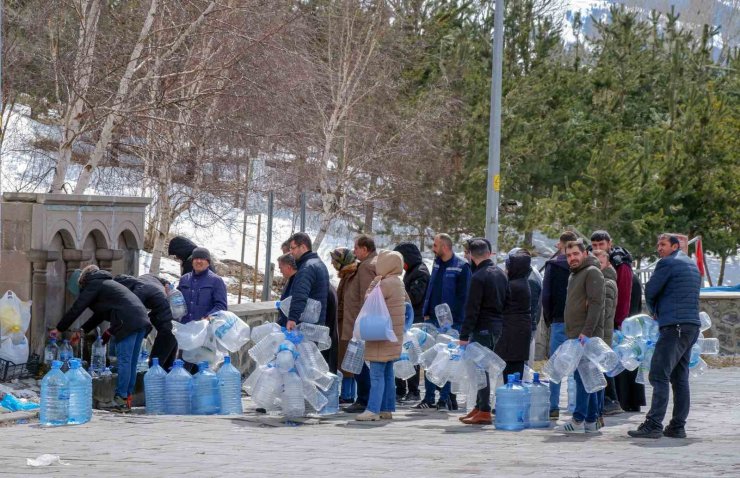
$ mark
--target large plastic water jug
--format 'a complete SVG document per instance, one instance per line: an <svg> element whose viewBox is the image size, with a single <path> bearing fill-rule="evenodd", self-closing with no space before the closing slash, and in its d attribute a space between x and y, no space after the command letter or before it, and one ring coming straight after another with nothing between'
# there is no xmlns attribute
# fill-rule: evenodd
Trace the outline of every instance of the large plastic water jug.
<svg viewBox="0 0 740 478"><path fill-rule="evenodd" d="M63 364L63 366L67 366L70 359L74 357L73 350L68 340L64 339L59 354L59 359Z"/></svg>
<svg viewBox="0 0 740 478"><path fill-rule="evenodd" d="M40 416L40 423L44 426L58 426L67 424L69 416L68 412L69 402L69 385L67 376L61 371L62 361L54 360L51 365L51 370L43 377L41 385Z"/></svg>
<svg viewBox="0 0 740 478"><path fill-rule="evenodd" d="M279 324L272 322L268 322L253 328L251 332L250 338L255 344L260 342L263 339L272 333L277 332L281 332L281 328Z"/></svg>
<svg viewBox="0 0 740 478"><path fill-rule="evenodd" d="M176 359L171 370L168 374L165 381L166 409L166 414L183 415L187 415L191 414L191 397L193 385L192 383L193 379L191 375L183 367L183 360Z"/></svg>
<svg viewBox="0 0 740 478"><path fill-rule="evenodd" d="M535 372L533 375L533 381L530 386L529 390L530 394L529 424L531 428L548 428L550 425L549 413L550 409L549 399L550 395L549 385L540 381L539 373Z"/></svg>
<svg viewBox="0 0 740 478"><path fill-rule="evenodd" d="M329 371L329 367L325 359L318 348L316 344L310 341L305 340L298 344L296 348L299 355L309 366L323 373Z"/></svg>
<svg viewBox="0 0 740 478"><path fill-rule="evenodd" d="M320 319L321 309L321 303L314 299L308 298L303 312L299 318L300 323L316 324ZM291 301L293 300L290 296L280 301L276 301L275 306L287 317L289 317Z"/></svg>
<svg viewBox="0 0 740 478"><path fill-rule="evenodd" d="M421 328L413 327L408 331L416 338L416 342L421 349L422 353L428 350L434 346L436 342L435 338L424 330Z"/></svg>
<svg viewBox="0 0 740 478"><path fill-rule="evenodd" d="M700 323L700 332L706 331L707 330L711 328L712 322L710 317L706 312L702 311L699 313Z"/></svg>
<svg viewBox="0 0 740 478"><path fill-rule="evenodd" d="M209 415L218 414L220 410L220 389L217 375L209 368L208 362L203 361L199 365L199 371L193 378L193 386L192 413L196 415Z"/></svg>
<svg viewBox="0 0 740 478"><path fill-rule="evenodd" d="M80 424L87 423L92 417L92 377L82 368L80 359L71 359L70 364L70 369L66 374L68 381L69 392L68 419L68 424Z"/></svg>
<svg viewBox="0 0 740 478"><path fill-rule="evenodd" d="M642 327L642 337L646 340L650 340L656 342L659 336L659 326L658 322L648 315L643 314L638 316L640 318Z"/></svg>
<svg viewBox="0 0 740 478"><path fill-rule="evenodd" d="M642 359L643 350L640 345L640 341L633 338L626 338L621 344L616 347L615 351L625 369L631 371L638 368Z"/></svg>
<svg viewBox="0 0 740 478"><path fill-rule="evenodd" d="M168 299L173 319L178 321L187 314L187 308L184 297L181 291L174 289L168 294Z"/></svg>
<svg viewBox="0 0 740 478"><path fill-rule="evenodd" d="M353 338L348 344L341 366L341 369L353 374L357 374L361 373L364 362L365 341L359 340Z"/></svg>
<svg viewBox="0 0 740 478"><path fill-rule="evenodd" d="M529 386L522 381L521 376L518 372L514 374L514 379L517 385L521 386L525 392L523 400L524 400L523 406L524 412L523 418L524 422L524 427L529 429L530 425L530 419L531 395L530 391Z"/></svg>
<svg viewBox="0 0 740 478"><path fill-rule="evenodd" d="M59 349L56 338L51 338L48 345L44 348L44 363L50 368L53 361L58 360L59 356Z"/></svg>
<svg viewBox="0 0 740 478"><path fill-rule="evenodd" d="M633 316L625 319L622 323L620 329L623 334L627 337L633 338L642 336L643 329L642 328L642 323L639 316Z"/></svg>
<svg viewBox="0 0 740 478"><path fill-rule="evenodd" d="M578 339L569 339L559 346L546 363L544 367L544 371L550 378L552 382L559 383L563 379L573 373L577 367L583 354L583 348Z"/></svg>
<svg viewBox="0 0 740 478"><path fill-rule="evenodd" d="M690 368L690 376L695 378L703 374L708 368L708 366L704 360L700 356L694 366Z"/></svg>
<svg viewBox="0 0 740 478"><path fill-rule="evenodd" d="M697 342L701 348L701 354L714 355L718 354L720 350L720 346L719 339L715 338L705 338L698 341Z"/></svg>
<svg viewBox="0 0 740 478"><path fill-rule="evenodd" d="M524 410L526 393L523 388L516 383L514 374L508 376L507 384L496 389L495 420L495 428L505 430L521 430L525 428L524 422L525 408Z"/></svg>
<svg viewBox="0 0 740 478"><path fill-rule="evenodd" d="M152 365L144 376L145 399L146 413L152 415L160 415L166 413L165 384L167 374L163 368L159 365L159 359L156 357L152 359Z"/></svg>
<svg viewBox="0 0 740 478"><path fill-rule="evenodd" d="M269 411L276 410L280 408L281 395L283 386L282 373L270 363L261 373L257 382L254 387L254 391L252 398L255 404L260 407L264 408Z"/></svg>
<svg viewBox="0 0 740 478"><path fill-rule="evenodd" d="M232 365L230 356L226 356L217 374L220 393L220 415L241 415L243 411L241 396L241 374L237 368Z"/></svg>
<svg viewBox="0 0 740 478"><path fill-rule="evenodd" d="M435 309L435 314L437 321L440 330L444 331L449 329L453 324L453 318L451 310L448 304L444 303L436 306Z"/></svg>
<svg viewBox="0 0 740 478"><path fill-rule="evenodd" d="M402 350L409 355L409 361L414 365L419 364L420 358L422 352L421 348L417 342L416 336L410 332L406 332L403 339Z"/></svg>
<svg viewBox="0 0 740 478"><path fill-rule="evenodd" d="M412 329L419 329L431 336L431 338L436 344L436 338L439 333L438 329L434 326L432 322L423 322L421 323L417 323L413 324Z"/></svg>
<svg viewBox="0 0 740 478"><path fill-rule="evenodd" d="M106 359L107 355L106 346L103 342L101 336L98 336L92 346L90 372L95 375L102 373L106 366Z"/></svg>
<svg viewBox="0 0 740 478"><path fill-rule="evenodd" d="M337 414L339 410L339 401L340 385L342 381L342 376L340 372L336 375L332 374L333 378L332 383L329 389L325 391L321 391L322 395L326 398L326 403L324 407L319 410L320 414L325 415Z"/></svg>
<svg viewBox="0 0 740 478"><path fill-rule="evenodd" d="M700 355L701 353L701 347L700 345L695 343L692 347L690 356L689 367L692 368L699 364L698 363L701 359Z"/></svg>
<svg viewBox="0 0 740 478"><path fill-rule="evenodd" d="M585 341L583 353L585 357L595 364L602 372L607 372L614 369L619 362L619 357L600 337L591 337Z"/></svg>
<svg viewBox="0 0 740 478"><path fill-rule="evenodd" d="M570 413L574 413L576 405L577 389L577 384L573 375L569 375L567 383L567 394L568 404L567 408Z"/></svg>
<svg viewBox="0 0 740 478"><path fill-rule="evenodd" d="M612 340L612 344L611 342L612 349L614 349L619 345L624 342L626 338L624 334L619 330L615 330L613 331Z"/></svg>
<svg viewBox="0 0 740 478"><path fill-rule="evenodd" d="M263 338L252 347L249 349L248 353L252 359L260 365L264 365L274 359L278 347L285 339L285 335L281 332L273 332Z"/></svg>
<svg viewBox="0 0 740 478"><path fill-rule="evenodd" d="M433 347L429 349L422 353L420 357L420 364L426 371L430 368L439 353L447 348L447 344L437 344L435 343Z"/></svg>
<svg viewBox="0 0 740 478"><path fill-rule="evenodd" d="M589 393L594 393L606 387L607 383L606 379L602 371L590 360L584 357L581 361L577 369L586 392Z"/></svg>
<svg viewBox="0 0 740 478"><path fill-rule="evenodd" d="M297 418L302 417L305 413L305 403L303 393L303 387L302 382L297 373L292 372L282 374L283 384L283 389L280 397L283 414L286 418Z"/></svg>
<svg viewBox="0 0 740 478"><path fill-rule="evenodd" d="M415 370L414 365L409 358L409 354L404 352L397 361L394 362L394 373L395 377L399 379L404 380L408 379L415 375L416 371Z"/></svg>

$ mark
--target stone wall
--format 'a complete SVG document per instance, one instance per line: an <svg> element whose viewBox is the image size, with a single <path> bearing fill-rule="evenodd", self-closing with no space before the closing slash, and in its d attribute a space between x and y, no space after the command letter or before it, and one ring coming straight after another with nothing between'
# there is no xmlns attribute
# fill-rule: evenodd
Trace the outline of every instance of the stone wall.
<svg viewBox="0 0 740 478"><path fill-rule="evenodd" d="M252 328L267 322L277 321L278 315L274 302L257 302L253 303L234 304L229 306L229 310L241 318ZM254 368L254 363L248 355L248 350L255 344L251 341L236 354L231 354L232 362L240 371L244 375L249 374Z"/></svg>
<svg viewBox="0 0 740 478"><path fill-rule="evenodd" d="M708 313L712 321L712 327L703 333L707 337L715 337L719 339L720 343L720 352L723 354L736 354L740 353L740 293L705 292L700 295L700 309Z"/></svg>

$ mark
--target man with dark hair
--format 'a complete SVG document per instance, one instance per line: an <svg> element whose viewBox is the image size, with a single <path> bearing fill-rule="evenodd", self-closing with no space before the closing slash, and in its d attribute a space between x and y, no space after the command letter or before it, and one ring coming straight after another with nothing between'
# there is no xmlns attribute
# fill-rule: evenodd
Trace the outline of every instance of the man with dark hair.
<svg viewBox="0 0 740 478"><path fill-rule="evenodd" d="M291 291L294 277L297 272L297 266L294 257L289 253L285 253L278 258L278 268L282 276L286 279L286 283L282 291L280 298L281 301L291 296ZM278 322L282 327L286 326L288 318L281 310L278 310L279 316Z"/></svg>
<svg viewBox="0 0 740 478"><path fill-rule="evenodd" d="M545 264L542 292L542 311L545 324L550 327L550 334L549 353L551 356L566 339L565 334L564 313L568 282L570 271L565 253L565 245L569 242L577 240L576 234L571 231L564 231L561 235L557 244L557 251ZM550 383L550 418L556 421L559 417L560 384Z"/></svg>
<svg viewBox="0 0 740 478"><path fill-rule="evenodd" d="M321 313L317 324L324 325L326 321L327 303L329 291L329 281L328 270L317 254L312 251L312 245L310 237L306 233L299 232L292 235L290 239L290 252L295 259L298 270L293 279L291 290L291 305L286 326L287 330L293 330L298 323L305 309L308 297L321 302Z"/></svg>
<svg viewBox="0 0 740 478"><path fill-rule="evenodd" d="M564 314L567 338L583 340L599 334L598 330L603 316L604 300L604 279L600 269L598 259L588 255L586 247L581 240L567 242L565 250L571 272L568 288ZM600 427L598 421L599 410L597 393L587 393L584 386L578 370L574 374L576 385L576 407L571 420L560 429L567 433L597 433Z"/></svg>
<svg viewBox="0 0 740 478"><path fill-rule="evenodd" d="M191 255L193 271L184 275L180 280L177 288L182 292L188 312L182 319L181 323L187 323L196 320L207 319L213 312L227 310L227 296L226 287L222 279L214 272L210 270L211 258L209 249L198 247L193 250Z"/></svg>
<svg viewBox="0 0 740 478"><path fill-rule="evenodd" d="M657 251L660 258L650 279L645 286L645 296L648 309L658 322L660 333L650 366L649 380L653 390L651 406L644 423L636 430L627 432L630 436L638 438L657 438L664 436L675 438L686 438L685 425L690 410L689 364L692 348L698 338L700 329L699 308L699 297L701 278L696 264L680 250L679 240L674 236L662 233L657 244ZM662 424L667 409L670 383L673 393L673 414L669 424L664 430Z"/></svg>
<svg viewBox="0 0 740 478"><path fill-rule="evenodd" d="M281 244L281 248L282 254L289 254L290 250L290 239L288 239Z"/></svg>
<svg viewBox="0 0 740 478"><path fill-rule="evenodd" d="M591 247L609 252L609 260L617 275L617 301L613 324L606 324L616 329L620 328L623 320L629 316L632 303L633 280L634 274L632 268L632 257L626 249L613 245L611 235L606 230L597 230L591 234ZM619 403L607 403L604 411L606 415L620 413L619 404L624 411L633 412L639 412L641 406L645 404L645 394L644 385L636 383L637 370L631 371L626 370L614 377L614 384ZM610 386L607 394L613 394Z"/></svg>
<svg viewBox="0 0 740 478"><path fill-rule="evenodd" d="M471 278L470 288L465 307L466 311L465 318L460 331L460 345L467 345L469 341L474 341L485 347L493 350L502 334L503 326L503 311L509 295L509 289L507 277L492 261L490 247L487 242L480 240L474 240L468 244L470 257L475 266L475 271ZM490 383L490 377L486 371L487 386L478 391L475 407L465 416L459 419L466 424L491 424Z"/></svg>

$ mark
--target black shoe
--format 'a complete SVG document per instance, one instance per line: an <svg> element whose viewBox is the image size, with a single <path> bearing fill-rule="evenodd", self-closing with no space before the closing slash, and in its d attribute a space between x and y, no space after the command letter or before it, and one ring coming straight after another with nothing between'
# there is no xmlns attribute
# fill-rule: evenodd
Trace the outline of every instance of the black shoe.
<svg viewBox="0 0 740 478"><path fill-rule="evenodd" d="M644 422L636 430L632 430L628 431L628 435L635 438L644 438L657 439L663 436L663 431L650 425L646 422Z"/></svg>
<svg viewBox="0 0 740 478"><path fill-rule="evenodd" d="M559 409L554 409L556 410L550 410L549 415L550 420L558 420L559 418Z"/></svg>
<svg viewBox="0 0 740 478"><path fill-rule="evenodd" d="M451 410L451 402L449 399L445 401L441 400L440 400L436 403L435 408L436 406L437 411L446 411Z"/></svg>
<svg viewBox="0 0 740 478"><path fill-rule="evenodd" d="M365 411L366 407L366 405L358 402L354 402L353 404L343 409L346 413L361 413Z"/></svg>
<svg viewBox="0 0 740 478"><path fill-rule="evenodd" d="M435 408L435 404L423 400L416 405L411 408L413 409L419 410Z"/></svg>
<svg viewBox="0 0 740 478"><path fill-rule="evenodd" d="M604 416L611 416L621 414L625 412L621 407L618 402L612 402L611 404L605 405L603 413Z"/></svg>
<svg viewBox="0 0 740 478"><path fill-rule="evenodd" d="M267 413L265 408L256 408L255 411L256 413L265 414Z"/></svg>
<svg viewBox="0 0 740 478"><path fill-rule="evenodd" d="M406 402L416 402L420 400L421 400L420 394L417 392L418 393L409 392L404 396L403 401Z"/></svg>
<svg viewBox="0 0 740 478"><path fill-rule="evenodd" d="M668 426L663 431L663 436L671 438L687 438L686 430L682 427L672 427Z"/></svg>
<svg viewBox="0 0 740 478"><path fill-rule="evenodd" d="M452 394L454 395L451 395L449 400L448 403L448 409L452 411L457 411L458 409L458 404L456 399L456 395Z"/></svg>

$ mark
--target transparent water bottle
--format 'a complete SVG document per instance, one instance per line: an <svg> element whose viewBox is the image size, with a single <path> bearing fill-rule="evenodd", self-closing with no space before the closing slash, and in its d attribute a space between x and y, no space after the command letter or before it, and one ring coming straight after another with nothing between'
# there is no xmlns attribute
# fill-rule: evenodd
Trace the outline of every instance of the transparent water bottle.
<svg viewBox="0 0 740 478"><path fill-rule="evenodd" d="M651 363L655 348L655 344L652 340L645 341L645 346L643 350L643 355L642 359L640 363L640 369L643 374L646 374L650 371Z"/></svg>
<svg viewBox="0 0 740 478"><path fill-rule="evenodd" d="M44 350L44 364L51 368L52 361L58 360L59 356L59 349L56 338L51 338Z"/></svg>
<svg viewBox="0 0 740 478"><path fill-rule="evenodd" d="M269 335L276 332L281 332L281 328L279 324L272 322L268 322L260 325L252 329L251 334L251 340L256 344L262 340Z"/></svg>
<svg viewBox="0 0 740 478"><path fill-rule="evenodd" d="M303 335L305 340L311 341L324 344L331 343L330 338L330 331L328 327L310 323L300 322L297 327L298 331Z"/></svg>
<svg viewBox="0 0 740 478"><path fill-rule="evenodd" d="M70 370L66 374L68 381L69 392L68 415L68 424L80 424L87 423L92 418L92 377L82 368L80 359L70 359Z"/></svg>
<svg viewBox="0 0 740 478"><path fill-rule="evenodd" d="M415 375L416 371L414 365L410 360L408 354L404 352L397 361L395 361L393 366L394 372L395 377L402 380L406 380L410 378Z"/></svg>
<svg viewBox="0 0 740 478"><path fill-rule="evenodd" d="M357 374L361 373L364 362L365 341L359 340L353 338L348 344L346 352L341 365L341 369L353 374Z"/></svg>
<svg viewBox="0 0 740 478"><path fill-rule="evenodd" d="M583 347L577 339L568 339L554 352L545 365L544 370L553 382L558 383L564 378L572 374L578 366L583 353Z"/></svg>
<svg viewBox="0 0 740 478"><path fill-rule="evenodd" d="M278 347L285 339L285 335L281 332L274 332L263 338L257 343L249 349L248 353L252 359L260 365L266 364L275 358L275 355Z"/></svg>
<svg viewBox="0 0 740 478"><path fill-rule="evenodd" d="M305 416L305 403L303 395L303 387L302 382L297 373L293 372L282 374L283 384L283 389L281 395L281 403L283 415L287 418L298 418Z"/></svg>
<svg viewBox="0 0 740 478"><path fill-rule="evenodd" d="M548 428L550 425L549 413L550 405L549 403L550 393L548 385L540 381L539 373L535 372L533 375L533 380L529 389L531 399L530 403L529 422L531 428Z"/></svg>
<svg viewBox="0 0 740 478"><path fill-rule="evenodd" d="M141 350L137 364L137 372L143 373L149 371L149 353L145 350Z"/></svg>
<svg viewBox="0 0 740 478"><path fill-rule="evenodd" d="M436 344L431 348L422 353L420 357L420 365L426 370L428 370L434 362L437 356L441 351L446 349L448 347L444 344Z"/></svg>
<svg viewBox="0 0 740 478"><path fill-rule="evenodd" d="M187 308L183 294L178 289L173 289L168 296L168 299L173 319L178 321L187 314Z"/></svg>
<svg viewBox="0 0 740 478"><path fill-rule="evenodd" d="M173 415L187 415L191 414L191 398L193 386L193 377L183 368L184 362L180 359L176 359L171 370L168 374L165 381L166 413Z"/></svg>
<svg viewBox="0 0 740 478"><path fill-rule="evenodd" d="M607 385L606 379L602 371L590 360L584 357L581 361L577 369L586 392L589 393L594 393L605 388Z"/></svg>
<svg viewBox="0 0 740 478"><path fill-rule="evenodd" d="M424 329L412 326L407 333L412 335L415 337L417 345L418 345L422 353L428 350L433 347L436 342L435 338L425 331Z"/></svg>
<svg viewBox="0 0 740 478"><path fill-rule="evenodd" d="M632 371L639 367L642 356L642 348L639 341L632 338L627 338L614 349L618 356L623 367L627 370Z"/></svg>
<svg viewBox="0 0 740 478"><path fill-rule="evenodd" d="M96 375L102 373L106 366L106 358L107 356L106 345L103 344L102 337L98 336L92 346L91 355L91 361L90 370L93 375Z"/></svg>
<svg viewBox="0 0 740 478"><path fill-rule="evenodd" d="M226 356L222 365L217 374L220 391L220 415L241 415L243 412L241 396L241 374L237 368L232 365L230 356Z"/></svg>
<svg viewBox="0 0 740 478"><path fill-rule="evenodd" d="M254 394L254 390L255 386L258 382L260 377L264 371L268 366L257 366L248 376L244 383L244 389L250 396Z"/></svg>
<svg viewBox="0 0 740 478"><path fill-rule="evenodd" d="M318 370L323 373L328 372L329 370L329 366L315 343L305 340L298 344L296 348L299 355L309 367Z"/></svg>
<svg viewBox="0 0 740 478"><path fill-rule="evenodd" d="M340 386L343 377L340 371L338 374L333 376L336 378L334 378L330 387L326 392L322 391L321 393L326 399L326 404L319 410L322 415L331 415L339 412L339 402Z"/></svg>
<svg viewBox="0 0 740 478"><path fill-rule="evenodd" d="M693 367L690 367L690 376L695 378L703 374L708 368L708 366L704 360L700 356L697 361Z"/></svg>
<svg viewBox="0 0 740 478"><path fill-rule="evenodd" d="M167 374L163 368L159 365L159 359L155 356L152 360L152 365L146 373L144 377L145 399L146 413L152 415L161 415L166 413L166 382Z"/></svg>
<svg viewBox="0 0 740 478"><path fill-rule="evenodd" d="M711 328L712 324L711 318L710 317L706 312L702 311L699 313L700 323L700 332L703 332Z"/></svg>
<svg viewBox="0 0 740 478"><path fill-rule="evenodd" d="M698 342L701 348L701 354L714 355L718 354L720 351L720 346L719 339L715 338L705 338L699 342Z"/></svg>
<svg viewBox="0 0 740 478"><path fill-rule="evenodd" d="M43 377L41 385L40 416L40 422L42 426L58 426L67 424L69 416L68 410L69 404L69 385L67 376L61 370L62 362L58 360L54 360L51 365L51 370Z"/></svg>
<svg viewBox="0 0 740 478"><path fill-rule="evenodd" d="M402 347L403 351L408 354L410 362L415 365L419 363L420 357L422 351L419 345L416 340L416 336L407 331L404 336Z"/></svg>
<svg viewBox="0 0 740 478"><path fill-rule="evenodd" d="M524 420L525 412L525 390L515 381L515 376L512 374L508 376L507 384L496 389L495 420L495 428L505 430L521 430L525 428Z"/></svg>
<svg viewBox="0 0 740 478"><path fill-rule="evenodd" d="M294 353L287 349L281 349L276 355L275 363L278 369L282 372L288 372L295 368L295 364Z"/></svg>
<svg viewBox="0 0 740 478"><path fill-rule="evenodd" d="M641 320L639 316L633 316L625 319L622 323L620 329L623 334L627 337L633 338L642 336L643 329Z"/></svg>
<svg viewBox="0 0 740 478"><path fill-rule="evenodd" d="M208 362L204 361L199 363L199 371L193 378L192 413L195 415L209 415L218 414L220 410L220 389L217 375L210 370Z"/></svg>
<svg viewBox="0 0 740 478"><path fill-rule="evenodd" d="M568 412L573 413L576 407L577 385L574 376L570 375L568 378L567 384Z"/></svg>
<svg viewBox="0 0 740 478"><path fill-rule="evenodd" d="M252 398L256 405L267 410L276 410L280 408L282 387L282 374L272 365L268 364L263 371L254 387L254 391Z"/></svg>
<svg viewBox="0 0 740 478"><path fill-rule="evenodd" d="M73 350L70 344L69 345L69 340L65 339L60 349L59 354L59 360L63 363L63 367L66 366L68 367L68 363L70 359L74 358Z"/></svg>
<svg viewBox="0 0 740 478"><path fill-rule="evenodd" d="M440 331L445 331L449 329L453 324L453 319L451 310L448 304L444 303L436 306L435 309L435 314Z"/></svg>
<svg viewBox="0 0 740 478"><path fill-rule="evenodd" d="M613 349L617 347L619 345L624 342L625 338L624 334L619 330L614 330L613 332L611 345Z"/></svg>
<svg viewBox="0 0 740 478"><path fill-rule="evenodd" d="M583 349L583 355L596 365L603 373L614 369L619 362L619 357L600 337L591 337L586 340Z"/></svg>
<svg viewBox="0 0 740 478"><path fill-rule="evenodd" d="M321 391L318 390L314 383L301 377L304 398L311 408L317 413L322 411L327 404L328 400Z"/></svg>
<svg viewBox="0 0 740 478"><path fill-rule="evenodd" d="M658 322L651 317L647 315L643 314L638 316L641 322L642 328L642 337L646 340L650 340L654 342L658 340L659 334L659 327Z"/></svg>

